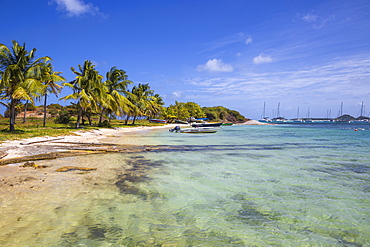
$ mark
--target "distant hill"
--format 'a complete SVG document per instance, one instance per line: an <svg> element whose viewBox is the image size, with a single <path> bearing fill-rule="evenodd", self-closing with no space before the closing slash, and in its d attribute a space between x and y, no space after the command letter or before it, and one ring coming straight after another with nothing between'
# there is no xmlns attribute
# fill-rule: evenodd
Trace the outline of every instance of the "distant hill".
<svg viewBox="0 0 370 247"><path fill-rule="evenodd" d="M250 120L246 118L237 111L235 110L231 110L222 106L218 106L214 107L202 107L203 112L205 113L207 118L211 121L215 121L230 122L234 123L243 122Z"/></svg>

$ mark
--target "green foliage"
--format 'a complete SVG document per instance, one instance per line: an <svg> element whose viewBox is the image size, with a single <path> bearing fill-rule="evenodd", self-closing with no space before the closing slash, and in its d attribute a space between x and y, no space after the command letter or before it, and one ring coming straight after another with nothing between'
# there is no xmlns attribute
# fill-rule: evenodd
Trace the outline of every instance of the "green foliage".
<svg viewBox="0 0 370 247"><path fill-rule="evenodd" d="M26 108L24 107L27 107L27 111L35 111L36 110L36 106L34 104L30 103L25 103L27 104L24 104L20 110L22 111Z"/></svg>
<svg viewBox="0 0 370 247"><path fill-rule="evenodd" d="M107 120L106 120L102 121L102 122L98 124L98 127L111 128L112 127L111 123Z"/></svg>
<svg viewBox="0 0 370 247"><path fill-rule="evenodd" d="M35 55L36 49L33 49L27 52L25 44L22 46L17 42L13 41L13 46L10 48L0 43L0 72L1 76L0 85L2 98L8 101L8 106L10 119L9 128L10 132L15 130L16 109L15 110L16 105L20 103L21 100L28 100L32 102L34 98L43 94L45 88L41 81L42 73L43 69L51 58L47 57L43 57L35 60Z"/></svg>
<svg viewBox="0 0 370 247"><path fill-rule="evenodd" d="M219 121L238 122L243 122L247 119L237 111L226 108L221 106L216 106L218 107L203 107L202 109L204 112L207 118L208 118L212 121Z"/></svg>
<svg viewBox="0 0 370 247"><path fill-rule="evenodd" d="M51 104L47 106L47 109L48 113L52 115L52 116L56 116L59 112L59 111L63 110L63 106L59 104Z"/></svg>
<svg viewBox="0 0 370 247"><path fill-rule="evenodd" d="M54 121L55 123L64 124L68 124L73 120L72 117L68 111L63 110L59 112L57 118L56 117Z"/></svg>
<svg viewBox="0 0 370 247"><path fill-rule="evenodd" d="M174 117L181 120L185 120L191 117L198 118L202 118L206 116L203 111L201 107L197 104L193 102L188 102L186 103L175 101L175 104L170 106L166 108L164 116L166 119L170 119Z"/></svg>

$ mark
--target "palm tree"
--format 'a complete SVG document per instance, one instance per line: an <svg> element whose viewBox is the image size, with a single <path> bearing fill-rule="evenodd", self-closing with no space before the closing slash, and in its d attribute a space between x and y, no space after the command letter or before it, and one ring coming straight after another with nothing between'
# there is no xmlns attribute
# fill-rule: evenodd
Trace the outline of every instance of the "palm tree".
<svg viewBox="0 0 370 247"><path fill-rule="evenodd" d="M59 85L55 82L60 82L65 81L65 78L60 75L63 72L54 72L52 66L49 62L43 69L42 80L44 84L46 87L43 94L44 98L44 112L43 127L47 126L46 125L46 119L47 111L46 113L47 103L47 98L48 94L53 93L57 96L59 92L60 93L62 86Z"/></svg>
<svg viewBox="0 0 370 247"><path fill-rule="evenodd" d="M104 92L106 92L105 86L102 82L103 77L97 71L91 61L86 60L83 66L78 65L80 71L76 71L72 66L71 71L76 74L75 80L68 83L63 83L63 85L72 88L73 93L62 98L60 98L66 100L73 99L77 100L78 114L76 125L76 128L79 128L82 115L84 110L90 108L94 110L98 108L98 104L104 96Z"/></svg>
<svg viewBox="0 0 370 247"><path fill-rule="evenodd" d="M137 117L140 116L146 115L151 107L151 103L154 99L153 95L154 91L149 88L151 87L147 84L140 84L136 87L135 85L132 89L131 94L132 92L132 97L130 97L130 98L132 102L136 107L136 108L132 110L133 116L133 120L132 124L134 124Z"/></svg>
<svg viewBox="0 0 370 247"><path fill-rule="evenodd" d="M47 61L52 59L48 57L42 57L35 60L35 54L36 50L35 48L28 52L24 43L22 47L16 41L12 41L13 45L11 49L3 44L0 44L0 63L1 79L0 84L1 94L1 98L9 101L7 105L9 110L10 115L9 130L11 131L15 131L16 105L22 100L27 100L33 102L33 98L42 94L45 87L39 79L43 67Z"/></svg>
<svg viewBox="0 0 370 247"><path fill-rule="evenodd" d="M109 113L113 113L117 115L121 115L125 112L129 112L129 107L133 104L124 96L128 94L127 90L127 86L133 82L129 80L128 81L126 73L124 70L118 69L116 67L112 67L109 72L106 73L106 80L103 84L106 86L106 90L105 98L100 102L101 108L101 112L99 122L100 125L102 122L103 116L105 112Z"/></svg>

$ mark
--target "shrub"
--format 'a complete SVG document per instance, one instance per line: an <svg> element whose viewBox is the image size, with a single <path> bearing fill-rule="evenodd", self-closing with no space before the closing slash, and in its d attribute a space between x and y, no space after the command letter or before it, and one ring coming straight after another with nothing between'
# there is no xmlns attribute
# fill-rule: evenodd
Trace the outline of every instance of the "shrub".
<svg viewBox="0 0 370 247"><path fill-rule="evenodd" d="M54 120L55 123L63 124L67 124L71 122L72 121L72 117L70 115L68 111L60 111L58 115Z"/></svg>

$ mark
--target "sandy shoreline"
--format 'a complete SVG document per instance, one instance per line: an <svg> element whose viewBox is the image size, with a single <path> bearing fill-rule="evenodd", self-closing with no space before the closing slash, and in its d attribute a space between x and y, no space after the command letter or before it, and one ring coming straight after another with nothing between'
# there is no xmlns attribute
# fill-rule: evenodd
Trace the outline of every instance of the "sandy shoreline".
<svg viewBox="0 0 370 247"><path fill-rule="evenodd" d="M49 151L46 147L53 145L53 141L67 142L96 143L101 143L101 139L107 138L111 136L120 135L131 132L150 130L159 129L170 129L177 125L183 126L187 126L189 125L173 124L166 124L168 125L149 127L135 127L107 129L83 130L77 130L71 135L62 136L58 137L51 137L45 136L19 140L6 141L0 144L0 159L9 159L19 157L44 153ZM264 125L256 120L251 120L246 122L240 125ZM65 151L61 149L57 151Z"/></svg>
<svg viewBox="0 0 370 247"><path fill-rule="evenodd" d="M80 130L76 131L71 135L56 137L51 137L45 136L19 140L6 141L0 144L0 162L4 161L5 164L0 164L0 191L5 189L7 192L23 190L25 185L28 188L35 188L35 183L39 183L45 181L47 175L54 174L59 167L53 165L49 167L40 169L36 169L33 167L21 167L25 165L25 161L17 163L11 160L18 158L25 157L27 158L35 155L48 154L55 152L62 152L70 150L72 143L81 143L82 146L87 143L96 144L103 144L109 137L120 136L124 138L125 133L130 134L135 132L159 129L170 129L179 124L168 124L163 126L147 127L118 128L110 129ZM258 124L257 121L250 121L244 124L254 125ZM86 164L70 164L73 166L89 167ZM5 163L8 159L12 162L6 164ZM35 160L37 166L40 162ZM146 143L138 144L144 146ZM185 127L189 125L179 125ZM74 171L78 173L82 171Z"/></svg>
<svg viewBox="0 0 370 247"><path fill-rule="evenodd" d="M2 154L2 159L8 159L43 153L48 152L48 146L52 146L54 141L69 142L94 143L101 143L101 139L107 138L111 136L118 135L131 132L148 130L161 129L168 129L172 128L178 124L167 124L169 125L150 127L142 127L122 128L106 129L84 130L77 130L71 135L62 136L58 137L47 137L49 136L31 138L19 140L6 141L0 144L0 151ZM62 149L59 151L63 151Z"/></svg>

